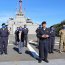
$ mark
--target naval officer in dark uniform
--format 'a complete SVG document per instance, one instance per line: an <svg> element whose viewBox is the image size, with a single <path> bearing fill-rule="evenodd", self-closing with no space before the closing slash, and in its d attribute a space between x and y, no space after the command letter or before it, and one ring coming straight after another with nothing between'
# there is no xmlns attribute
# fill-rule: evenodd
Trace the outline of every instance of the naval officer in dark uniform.
<svg viewBox="0 0 65 65"><path fill-rule="evenodd" d="M49 53L54 53L54 49L55 41L55 36L56 32L55 34L55 29L52 25L50 28L50 36L49 40L50 38L49 49Z"/></svg>
<svg viewBox="0 0 65 65"><path fill-rule="evenodd" d="M40 24L39 26L36 30L36 35L38 44L37 45L37 49L39 45L39 37L38 39L37 35L42 26Z"/></svg>
<svg viewBox="0 0 65 65"><path fill-rule="evenodd" d="M9 33L8 29L5 24L4 22L2 25L2 28L0 30L0 42L1 50L1 54L3 54L3 51L6 55L7 53L8 40Z"/></svg>
<svg viewBox="0 0 65 65"><path fill-rule="evenodd" d="M18 45L19 41L19 28L18 26L15 32L15 45Z"/></svg>
<svg viewBox="0 0 65 65"><path fill-rule="evenodd" d="M24 30L23 28L24 32L24 46L27 47L28 35L28 27L27 29L26 25L24 25Z"/></svg>
<svg viewBox="0 0 65 65"><path fill-rule="evenodd" d="M39 39L39 63L43 62L42 61L42 60L48 63L48 59L47 61L48 55L48 41L49 35L50 33L48 28L46 28L46 22L44 22L46 21L42 22L42 28L40 29L38 34L37 35Z"/></svg>
<svg viewBox="0 0 65 65"><path fill-rule="evenodd" d="M20 27L19 32L19 40L18 44L19 54L23 54L22 53L24 46L24 31L22 27Z"/></svg>

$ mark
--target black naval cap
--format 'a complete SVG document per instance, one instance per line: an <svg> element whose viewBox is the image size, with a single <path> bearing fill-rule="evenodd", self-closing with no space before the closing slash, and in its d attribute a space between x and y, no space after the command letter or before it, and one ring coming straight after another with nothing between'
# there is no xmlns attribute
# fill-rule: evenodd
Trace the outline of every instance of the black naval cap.
<svg viewBox="0 0 65 65"><path fill-rule="evenodd" d="M6 24L4 23L3 23L2 26Z"/></svg>
<svg viewBox="0 0 65 65"><path fill-rule="evenodd" d="M43 20L42 25L47 23L45 22L47 21L44 21Z"/></svg>

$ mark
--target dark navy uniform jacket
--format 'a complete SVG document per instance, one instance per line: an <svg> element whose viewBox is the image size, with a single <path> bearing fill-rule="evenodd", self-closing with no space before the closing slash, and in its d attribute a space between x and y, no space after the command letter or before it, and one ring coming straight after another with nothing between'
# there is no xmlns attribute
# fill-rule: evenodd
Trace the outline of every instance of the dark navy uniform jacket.
<svg viewBox="0 0 65 65"><path fill-rule="evenodd" d="M49 39L47 38L43 38L42 35L46 35L45 34L50 36L50 31L47 27L45 30L42 28L39 30L39 34L38 32L37 36L40 40L44 40L42 41Z"/></svg>
<svg viewBox="0 0 65 65"><path fill-rule="evenodd" d="M16 37L16 41L20 42L19 41L19 30L16 30L15 33Z"/></svg>
<svg viewBox="0 0 65 65"><path fill-rule="evenodd" d="M5 27L3 31L3 28L1 28L0 31L0 37L8 37L9 33L8 29L6 28Z"/></svg>
<svg viewBox="0 0 65 65"><path fill-rule="evenodd" d="M27 35L28 33L28 28L24 28L23 31L24 29L24 35Z"/></svg>
<svg viewBox="0 0 65 65"><path fill-rule="evenodd" d="M55 30L50 30L50 37L55 37L56 33L55 34Z"/></svg>
<svg viewBox="0 0 65 65"><path fill-rule="evenodd" d="M24 31L22 29L21 38L21 42L24 42Z"/></svg>
<svg viewBox="0 0 65 65"><path fill-rule="evenodd" d="M36 34L38 34L40 29L42 28L37 28L36 30Z"/></svg>

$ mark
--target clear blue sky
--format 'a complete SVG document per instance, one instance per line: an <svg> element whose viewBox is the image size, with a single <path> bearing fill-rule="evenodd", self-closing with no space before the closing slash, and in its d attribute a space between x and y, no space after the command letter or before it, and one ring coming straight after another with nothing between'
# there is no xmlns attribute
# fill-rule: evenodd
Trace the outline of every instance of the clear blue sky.
<svg viewBox="0 0 65 65"><path fill-rule="evenodd" d="M45 20L46 22L47 20L47 25L50 26L54 24L59 23L63 20L65 20L65 0L23 0L23 4L22 7L23 5L23 10L27 18L28 17L32 19L34 23L40 23ZM18 0L0 0L0 26L2 22L6 22L7 21L9 17L14 17L16 13L16 9L18 6Z"/></svg>

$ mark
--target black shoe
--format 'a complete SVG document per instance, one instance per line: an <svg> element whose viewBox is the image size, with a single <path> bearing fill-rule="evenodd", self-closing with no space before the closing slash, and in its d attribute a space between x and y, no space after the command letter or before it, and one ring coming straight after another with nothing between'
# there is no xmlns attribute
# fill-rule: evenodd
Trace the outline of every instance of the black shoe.
<svg viewBox="0 0 65 65"><path fill-rule="evenodd" d="M53 51L50 53L55 53Z"/></svg>
<svg viewBox="0 0 65 65"><path fill-rule="evenodd" d="M41 63L43 61L39 60L38 59L38 63Z"/></svg>
<svg viewBox="0 0 65 65"><path fill-rule="evenodd" d="M49 51L49 54L54 53L52 50L50 53Z"/></svg>
<svg viewBox="0 0 65 65"><path fill-rule="evenodd" d="M18 53L21 54L23 53Z"/></svg>
<svg viewBox="0 0 65 65"><path fill-rule="evenodd" d="M48 63L50 62L46 59L42 60L45 61L47 63Z"/></svg>
<svg viewBox="0 0 65 65"><path fill-rule="evenodd" d="M0 53L1 56L3 53Z"/></svg>
<svg viewBox="0 0 65 65"><path fill-rule="evenodd" d="M48 53L51 54L51 52Z"/></svg>
<svg viewBox="0 0 65 65"><path fill-rule="evenodd" d="M4 54L7 55L7 53Z"/></svg>

